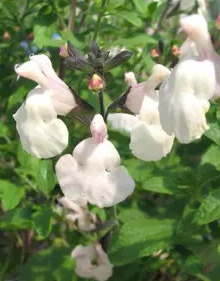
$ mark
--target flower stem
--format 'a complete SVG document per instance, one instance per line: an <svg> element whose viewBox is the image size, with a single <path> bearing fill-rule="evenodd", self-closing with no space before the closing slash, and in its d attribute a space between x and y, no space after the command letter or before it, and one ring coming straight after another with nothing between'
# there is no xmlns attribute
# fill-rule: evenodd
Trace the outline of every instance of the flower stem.
<svg viewBox="0 0 220 281"><path fill-rule="evenodd" d="M107 0L102 0L101 9L101 10L99 14L97 22L95 28L93 39L95 41L97 38L98 33L100 26L101 21L103 16L104 16L106 4L107 2Z"/></svg>
<svg viewBox="0 0 220 281"><path fill-rule="evenodd" d="M163 21L166 17L167 13L172 2L172 0L167 0L163 11L160 18L159 19L157 27L154 33L156 34L161 28L162 26Z"/></svg>
<svg viewBox="0 0 220 281"><path fill-rule="evenodd" d="M101 91L98 93L99 97L99 101L100 109L100 113L103 117L103 119L105 115L104 104L103 95L103 91Z"/></svg>
<svg viewBox="0 0 220 281"><path fill-rule="evenodd" d="M68 30L73 31L74 31L74 24L76 9L76 0L71 0L70 8L70 12L68 26Z"/></svg>

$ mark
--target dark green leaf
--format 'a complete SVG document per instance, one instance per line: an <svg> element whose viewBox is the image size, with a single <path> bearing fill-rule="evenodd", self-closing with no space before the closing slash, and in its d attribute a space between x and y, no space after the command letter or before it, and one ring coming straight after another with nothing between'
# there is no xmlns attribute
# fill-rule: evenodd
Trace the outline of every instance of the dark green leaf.
<svg viewBox="0 0 220 281"><path fill-rule="evenodd" d="M56 178L55 178L53 165L52 160L41 160L41 161L38 167L37 176L37 187L46 194L48 194L52 191L55 186L56 182Z"/></svg>
<svg viewBox="0 0 220 281"><path fill-rule="evenodd" d="M171 243L173 231L173 227L174 221L172 220L141 219L131 220L125 224L121 226L121 227L118 233L114 233L110 251L110 257L112 261L115 265L123 265L133 261L138 258L151 255L155 252L166 247Z"/></svg>
<svg viewBox="0 0 220 281"><path fill-rule="evenodd" d="M34 227L38 235L38 239L41 240L46 238L49 236L52 229L52 222L53 214L52 210L48 207L42 207L33 214L33 221Z"/></svg>

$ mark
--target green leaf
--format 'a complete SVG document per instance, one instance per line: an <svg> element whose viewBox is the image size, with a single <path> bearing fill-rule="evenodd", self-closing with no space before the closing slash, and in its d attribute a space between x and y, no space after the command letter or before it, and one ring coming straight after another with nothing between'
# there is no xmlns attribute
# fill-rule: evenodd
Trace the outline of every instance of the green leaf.
<svg viewBox="0 0 220 281"><path fill-rule="evenodd" d="M136 35L132 37L128 38L124 38L116 40L114 43L116 45L124 46L129 47L141 46L145 46L147 44L151 44L155 45L157 44L157 40L150 36L146 34L139 34L141 35Z"/></svg>
<svg viewBox="0 0 220 281"><path fill-rule="evenodd" d="M11 133L7 125L1 121L0 122L0 136L3 137L8 137L12 134Z"/></svg>
<svg viewBox="0 0 220 281"><path fill-rule="evenodd" d="M50 235L52 228L52 222L53 214L52 210L48 207L42 207L34 213L32 217L33 217L33 221L34 227L38 235L38 239L41 240L46 238Z"/></svg>
<svg viewBox="0 0 220 281"><path fill-rule="evenodd" d="M141 257L148 256L152 254L157 251L166 247L171 243L173 231L174 220L142 219L138 219L134 220L131 220L123 225L120 229L118 233L113 233L113 240L111 244L110 254L110 258L114 265L124 265L137 259Z"/></svg>
<svg viewBox="0 0 220 281"><path fill-rule="evenodd" d="M7 229L28 229L32 228L31 211L30 209L26 208L17 208L8 212L7 212L3 218L1 218L0 224L0 228Z"/></svg>
<svg viewBox="0 0 220 281"><path fill-rule="evenodd" d="M22 281L52 281L57 280L55 281L73 280L74 275L74 261L70 259L70 255L72 250L71 248L60 248L50 247L50 248L39 252L31 257L22 269L21 278Z"/></svg>
<svg viewBox="0 0 220 281"><path fill-rule="evenodd" d="M55 186L56 182L55 174L54 173L53 164L52 160L41 160L41 161L38 167L37 176L37 181L36 181L38 188L46 194L48 194L52 191Z"/></svg>
<svg viewBox="0 0 220 281"><path fill-rule="evenodd" d="M215 145L211 145L203 155L201 160L201 164L210 164L214 166L217 170L220 170L220 150L219 146Z"/></svg>
<svg viewBox="0 0 220 281"><path fill-rule="evenodd" d="M18 160L21 166L22 170L23 173L29 175L33 175L31 176L36 177L38 166L40 162L41 161L37 158L29 154L25 151L23 149L21 145L19 145L17 154Z"/></svg>
<svg viewBox="0 0 220 281"><path fill-rule="evenodd" d="M148 15L148 5L146 1L144 0L133 0L133 2L138 11L144 16Z"/></svg>
<svg viewBox="0 0 220 281"><path fill-rule="evenodd" d="M203 267L203 263L200 257L196 255L190 251L181 246L178 245L175 249L176 250L180 253L180 257L177 259L177 262L185 272L191 275L195 275L194 276L198 274L202 271Z"/></svg>
<svg viewBox="0 0 220 281"><path fill-rule="evenodd" d="M210 127L208 131L205 132L205 136L207 137L213 141L217 144L220 145L220 127L218 123L214 122L212 123L208 123L209 127Z"/></svg>
<svg viewBox="0 0 220 281"><path fill-rule="evenodd" d="M206 224L216 220L220 218L220 189L219 189L210 193L202 202L200 207L199 208L195 218L195 221L200 225Z"/></svg>
<svg viewBox="0 0 220 281"><path fill-rule="evenodd" d="M7 211L13 209L19 204L22 199L24 195L24 188L20 187L5 180L0 180L0 195L3 205L4 209Z"/></svg>
<svg viewBox="0 0 220 281"><path fill-rule="evenodd" d="M137 14L133 12L122 11L122 13L121 11L118 15L117 13L117 16L120 16L129 22L133 25L137 27L141 27L142 26L142 22L141 18L139 18L138 14Z"/></svg>

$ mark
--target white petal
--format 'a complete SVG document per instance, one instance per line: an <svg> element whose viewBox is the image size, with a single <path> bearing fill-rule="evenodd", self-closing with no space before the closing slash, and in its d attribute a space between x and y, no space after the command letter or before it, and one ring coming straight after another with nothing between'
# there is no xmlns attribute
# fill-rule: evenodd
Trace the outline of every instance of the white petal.
<svg viewBox="0 0 220 281"><path fill-rule="evenodd" d="M192 15L183 17L180 19L180 23L181 29L185 31L191 40L195 41L197 44L201 44L201 46L206 46L210 45L211 41L207 23L205 19L202 15L194 14Z"/></svg>
<svg viewBox="0 0 220 281"><path fill-rule="evenodd" d="M92 137L83 141L77 145L73 152L73 157L70 155L66 155L60 158L60 159L56 165L56 172L60 186L65 196L72 200L78 204L84 205L88 202L92 204L97 205L100 207L107 207L115 205L124 200L133 192L135 184L125 168L119 165L120 163L120 156L112 143L106 140L102 143L96 144Z"/></svg>
<svg viewBox="0 0 220 281"><path fill-rule="evenodd" d="M133 86L137 84L137 79L136 81L135 73L133 72L127 72L129 73L125 73L125 81L128 85L129 86Z"/></svg>
<svg viewBox="0 0 220 281"><path fill-rule="evenodd" d="M76 160L78 164L82 165L86 165L90 171L97 171L104 170L111 171L117 166L120 164L120 157L117 151L114 146L110 141L106 140L102 143L97 144L93 139L94 138L88 138L79 143L75 148L73 152L73 156Z"/></svg>
<svg viewBox="0 0 220 281"><path fill-rule="evenodd" d="M38 55L35 55L30 57L31 62L35 62L47 78L47 82L46 87L50 90L52 102L55 109L58 115L60 115L64 116L70 112L73 108L77 106L75 99L72 93L69 88L57 75L52 66L52 64L50 60L46 55L42 54Z"/></svg>
<svg viewBox="0 0 220 281"><path fill-rule="evenodd" d="M157 65L153 66L152 74L146 82L140 83L132 86L131 90L127 97L127 99L125 105L129 110L136 114L138 114L141 108L142 103L145 96L148 95L148 96L152 95L152 91L154 93L155 88L170 74L170 70L162 65Z"/></svg>
<svg viewBox="0 0 220 281"><path fill-rule="evenodd" d="M135 183L128 173L125 167L121 166L116 168L111 172L101 172L95 176L96 181L94 182L94 178L92 174L88 177L88 181L86 183L86 190L88 197L88 201L92 204L99 206L100 208L105 207L109 207L117 204L125 200L134 191Z"/></svg>
<svg viewBox="0 0 220 281"><path fill-rule="evenodd" d="M56 173L60 187L64 195L75 203L82 206L87 204L87 199L84 186L82 184L82 179L81 175L78 170L78 166L76 162L73 157L69 154L62 156L58 161L55 166Z"/></svg>
<svg viewBox="0 0 220 281"><path fill-rule="evenodd" d="M47 80L45 76L42 72L37 63L36 63L32 61L28 61L20 65L16 65L15 67L15 71L18 75L29 79L34 81L38 83L39 85L44 86L47 84Z"/></svg>
<svg viewBox="0 0 220 281"><path fill-rule="evenodd" d="M133 154L138 158L145 161L156 161L161 159L161 158L166 156L171 150L173 143L174 137L168 135L164 132L160 126L154 125L147 125L143 123L140 122L140 124L132 129L131 131L131 135L130 150L131 148Z"/></svg>
<svg viewBox="0 0 220 281"><path fill-rule="evenodd" d="M112 114L109 114L107 120L111 125L114 128L119 130L123 130L129 132L130 132L133 127L139 123L139 121L137 117L133 115L129 114L121 113L116 113Z"/></svg>
<svg viewBox="0 0 220 281"><path fill-rule="evenodd" d="M68 143L68 131L65 125L61 120L57 119L56 113L51 103L50 95L45 92L42 92L42 88L36 88L30 92L26 100L25 104L23 104L13 116L16 122L17 129L20 137L23 149L29 153L39 158L49 158L59 154L65 149Z"/></svg>
<svg viewBox="0 0 220 281"><path fill-rule="evenodd" d="M188 143L201 137L204 132L209 128L206 123L205 114L209 107L208 99L213 96L215 84L214 67L209 61L198 62L193 60L186 60L179 63L174 69L170 77L161 85L159 93L159 108L161 125L167 134L172 135L173 132L180 142Z"/></svg>
<svg viewBox="0 0 220 281"><path fill-rule="evenodd" d="M106 281L111 275L112 277L112 269L113 267L110 262L107 256L102 249L100 245L97 245L96 248L94 246L90 245L86 247L79 245L73 251L71 255L76 261L76 268L75 270L77 275L84 278L94 278L95 280L102 281ZM97 258L97 265L92 265L92 261L96 260Z"/></svg>
<svg viewBox="0 0 220 281"><path fill-rule="evenodd" d="M43 54L38 54L40 55L34 55L30 56L30 60L36 62L47 78L49 78L53 80L53 82L60 84L62 87L67 88L69 87L57 76L57 75L52 66L51 59L50 61L49 57Z"/></svg>

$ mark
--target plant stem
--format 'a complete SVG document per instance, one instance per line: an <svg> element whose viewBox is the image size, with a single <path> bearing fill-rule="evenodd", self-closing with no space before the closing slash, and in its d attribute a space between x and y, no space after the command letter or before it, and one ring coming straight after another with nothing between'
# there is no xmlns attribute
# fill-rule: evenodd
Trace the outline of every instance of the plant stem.
<svg viewBox="0 0 220 281"><path fill-rule="evenodd" d="M74 24L76 9L76 0L71 0L70 8L70 12L68 26L68 30L73 31L74 29Z"/></svg>
<svg viewBox="0 0 220 281"><path fill-rule="evenodd" d="M166 4L159 20L158 23L157 27L154 33L157 33L161 28L163 21L166 17L166 15L172 1L173 0L167 0L166 3Z"/></svg>
<svg viewBox="0 0 220 281"><path fill-rule="evenodd" d="M95 41L97 38L98 33L100 26L101 21L103 16L104 16L106 3L107 3L107 0L102 0L101 9L101 10L99 14L97 22L95 28L93 39Z"/></svg>
<svg viewBox="0 0 220 281"><path fill-rule="evenodd" d="M103 91L101 91L98 93L99 97L99 101L100 109L100 113L104 119L105 114L104 105L103 95Z"/></svg>

